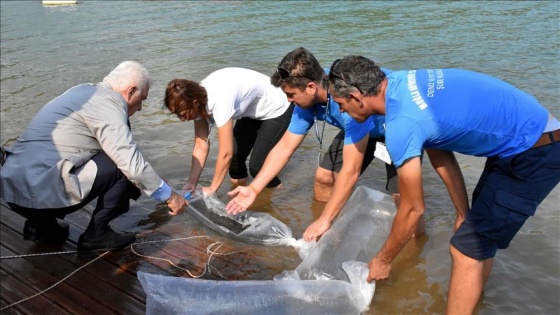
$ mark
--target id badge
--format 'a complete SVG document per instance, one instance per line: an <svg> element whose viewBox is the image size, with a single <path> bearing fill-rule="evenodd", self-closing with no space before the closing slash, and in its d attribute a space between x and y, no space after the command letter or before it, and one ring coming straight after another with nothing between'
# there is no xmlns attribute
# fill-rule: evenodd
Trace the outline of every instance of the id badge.
<svg viewBox="0 0 560 315"><path fill-rule="evenodd" d="M381 142L376 142L376 147L374 152L374 156L379 159L383 161L388 164L391 164L392 162L385 144Z"/></svg>

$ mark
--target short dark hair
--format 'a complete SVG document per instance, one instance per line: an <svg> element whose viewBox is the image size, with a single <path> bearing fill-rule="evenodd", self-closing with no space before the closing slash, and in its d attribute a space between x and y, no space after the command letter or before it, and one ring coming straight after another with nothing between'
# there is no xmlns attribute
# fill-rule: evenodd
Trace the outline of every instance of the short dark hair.
<svg viewBox="0 0 560 315"><path fill-rule="evenodd" d="M296 88L304 89L307 84L312 81L326 88L328 83L326 79L327 77L323 68L313 54L303 47L299 47L285 55L278 65L276 72L271 77L271 84L277 87L281 87L284 83ZM282 75L281 71L286 71L286 73Z"/></svg>
<svg viewBox="0 0 560 315"><path fill-rule="evenodd" d="M377 95L380 90L381 83L387 76L374 61L365 57L356 55L350 55L334 62L330 70L329 81L331 84L332 92L338 96L346 98L350 97L350 93L357 89L365 95Z"/></svg>

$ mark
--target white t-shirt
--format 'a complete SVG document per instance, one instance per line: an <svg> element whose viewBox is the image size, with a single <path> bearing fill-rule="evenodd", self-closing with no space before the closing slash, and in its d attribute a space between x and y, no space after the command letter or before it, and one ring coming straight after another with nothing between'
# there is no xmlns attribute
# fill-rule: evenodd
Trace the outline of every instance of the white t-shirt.
<svg viewBox="0 0 560 315"><path fill-rule="evenodd" d="M217 127L223 126L231 119L239 119L244 117L248 117L259 120L265 120L275 118L281 115L286 111L290 104L284 92L279 88L274 87L270 82L270 77L261 73L248 69L231 67L218 70L212 73L208 76L200 83L207 91L208 102L206 107L208 112L212 117Z"/></svg>

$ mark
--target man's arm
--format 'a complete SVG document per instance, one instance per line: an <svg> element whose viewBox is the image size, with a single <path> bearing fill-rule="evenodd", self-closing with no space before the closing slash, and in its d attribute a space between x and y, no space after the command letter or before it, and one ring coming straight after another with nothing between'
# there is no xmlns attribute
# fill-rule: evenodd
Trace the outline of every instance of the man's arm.
<svg viewBox="0 0 560 315"><path fill-rule="evenodd" d="M150 164L145 161L136 143L133 141L131 132L126 122L128 117L120 100L116 101L113 97L109 97L99 100L98 106L92 106L85 113L83 117L87 126L98 141L103 151L114 161L117 166L129 180L146 193L157 201L166 201L170 209L170 214L175 215L180 213L184 210L185 200L164 182L153 169Z"/></svg>
<svg viewBox="0 0 560 315"><path fill-rule="evenodd" d="M358 179L363 161L364 155L369 139L369 134L356 143L344 145L343 150L343 166L336 178L332 192L330 197L326 204L320 217L307 228L303 235L304 239L308 241L314 240L320 237L330 226L332 222L336 217L348 199Z"/></svg>
<svg viewBox="0 0 560 315"><path fill-rule="evenodd" d="M150 195L159 188L161 178L144 158L136 142L133 140L131 131L127 124L128 116L126 110L126 104L120 95L116 96L116 92L107 95L93 98L86 104L87 108L83 113L83 118L85 123L98 142L101 148L131 182L141 189L148 195Z"/></svg>
<svg viewBox="0 0 560 315"><path fill-rule="evenodd" d="M457 212L457 216L454 227L454 231L458 229L460 225L464 220L469 209L469 202L463 175L453 152L449 151L434 149L425 149L430 159L432 165L442 179L446 186L450 196L455 206Z"/></svg>
<svg viewBox="0 0 560 315"><path fill-rule="evenodd" d="M398 168L399 189L401 194L401 201L394 219L391 230L384 244L377 254L369 263L369 275L367 281L379 280L388 278L391 270L391 263L411 237L425 210L423 193L421 163L420 157L417 156L405 161L403 165Z"/></svg>
<svg viewBox="0 0 560 315"><path fill-rule="evenodd" d="M226 209L229 214L236 214L245 211L254 201L258 193L260 193L273 178L278 175L288 162L295 151L303 141L306 135L293 134L290 130L286 131L281 139L269 153L261 169L258 174L249 186L239 186L227 194L235 197L227 204Z"/></svg>

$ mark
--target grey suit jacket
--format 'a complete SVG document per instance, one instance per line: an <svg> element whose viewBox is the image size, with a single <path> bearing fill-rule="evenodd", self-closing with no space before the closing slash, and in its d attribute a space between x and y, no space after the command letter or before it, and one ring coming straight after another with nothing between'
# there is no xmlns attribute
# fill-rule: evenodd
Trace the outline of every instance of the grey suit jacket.
<svg viewBox="0 0 560 315"><path fill-rule="evenodd" d="M44 106L32 120L25 131L18 139L1 170L1 195L4 200L25 207L39 209L62 208L80 203L88 196L97 172L96 164L90 160L95 154L103 151L109 156L128 179L147 194L151 195L159 186L161 179L144 159L127 126L128 115L126 102L120 94L112 90L107 83L77 85Z"/></svg>

